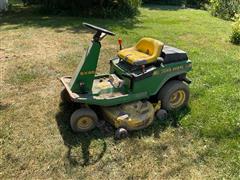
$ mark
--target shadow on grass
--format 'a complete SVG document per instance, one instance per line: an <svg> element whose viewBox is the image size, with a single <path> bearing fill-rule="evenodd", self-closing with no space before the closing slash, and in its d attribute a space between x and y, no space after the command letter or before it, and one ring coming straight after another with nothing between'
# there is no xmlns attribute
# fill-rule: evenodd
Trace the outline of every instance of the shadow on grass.
<svg viewBox="0 0 240 180"><path fill-rule="evenodd" d="M2 111L7 109L12 105L10 104L5 104L1 102L0 103L0 111Z"/></svg>
<svg viewBox="0 0 240 180"><path fill-rule="evenodd" d="M191 110L191 108L190 107L186 107L174 112L172 112L168 113L168 117L165 119L161 120L155 119L150 127L148 127L144 129L138 131L134 131L130 133L131 137L136 138L140 138L148 136L154 136L154 138L159 138L161 133L161 132L165 131L168 127L178 128L180 126L180 122L182 118L188 114Z"/></svg>
<svg viewBox="0 0 240 180"><path fill-rule="evenodd" d="M56 121L61 135L64 141L65 146L69 149L66 155L67 164L65 162L66 168L80 166L86 166L94 164L100 160L103 156L107 148L107 144L105 140L107 138L114 138L114 128L110 128L110 132L103 131L102 129L96 128L92 131L88 133L82 133L76 134L72 132L69 124L69 120L71 115L76 109L81 108L77 105L73 105L59 104L60 110L56 115ZM169 126L174 127L179 127L179 122L183 116L190 112L190 108L185 108L180 111L173 113L171 113L167 119L162 121L156 119L151 126L142 130L130 132L129 134L129 138L135 138L140 139L143 137L150 136L154 135L154 138L159 138L160 134ZM90 146L92 141L101 141L100 149L99 147L96 154L90 154ZM76 152L74 156L74 149L77 149L77 153ZM79 152L78 148L80 148L82 152ZM115 141L116 144L119 141Z"/></svg>
<svg viewBox="0 0 240 180"><path fill-rule="evenodd" d="M69 120L71 115L76 109L81 108L77 106L79 105L64 104L62 102L59 106L60 110L56 115L55 117L59 130L60 133L64 141L65 146L68 147L68 151L66 155L66 158L70 167L78 166L78 165L82 166L86 166L92 164L94 164L100 160L103 156L107 148L107 146L105 140L104 140L108 135L104 134L97 129L94 130L88 133L81 133L77 134L72 132L69 124ZM98 150L98 155L95 156L90 158L89 146L91 145L91 141L93 141L94 140L101 140L102 145L102 149ZM77 147L81 147L82 155L80 151L76 153L78 155L74 155L74 154L72 150Z"/></svg>
<svg viewBox="0 0 240 180"><path fill-rule="evenodd" d="M35 27L40 28L44 27L49 28L56 29L56 32L61 33L59 32L68 31L74 33L86 32L86 29L82 25L83 22L87 22L110 30L119 29L117 28L131 29L135 28L141 22L137 18L115 19L105 19L93 18L79 17L75 17L63 15L55 15L51 14L41 13L39 7L32 6L28 7L24 7L19 5L13 8L13 10L6 13L0 19L0 25L13 25L5 28L6 30L17 29L23 27ZM59 29L63 27L65 29Z"/></svg>

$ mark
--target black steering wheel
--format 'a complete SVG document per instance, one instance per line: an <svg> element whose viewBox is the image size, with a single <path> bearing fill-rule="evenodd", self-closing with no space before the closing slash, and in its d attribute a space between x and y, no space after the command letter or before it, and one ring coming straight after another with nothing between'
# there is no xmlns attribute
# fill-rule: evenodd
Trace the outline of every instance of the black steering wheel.
<svg viewBox="0 0 240 180"><path fill-rule="evenodd" d="M115 33L114 33L110 31L97 26L91 24L85 23L83 23L84 26L91 29L96 30L98 34L104 33L108 35L115 36Z"/></svg>

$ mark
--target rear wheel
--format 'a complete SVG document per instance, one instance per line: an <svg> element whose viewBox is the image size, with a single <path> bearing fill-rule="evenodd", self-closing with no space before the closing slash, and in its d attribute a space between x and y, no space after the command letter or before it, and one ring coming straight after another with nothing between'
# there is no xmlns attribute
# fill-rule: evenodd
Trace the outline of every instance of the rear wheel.
<svg viewBox="0 0 240 180"><path fill-rule="evenodd" d="M158 95L158 98L161 102L161 108L165 109L166 110L173 111L181 108L188 105L189 98L190 92L189 93L189 88L184 82L176 80L173 80L168 82L163 86Z"/></svg>
<svg viewBox="0 0 240 180"><path fill-rule="evenodd" d="M87 108L83 108L75 111L71 116L70 123L71 127L74 132L86 132L91 130L95 127L98 120L98 118L96 114L92 109Z"/></svg>

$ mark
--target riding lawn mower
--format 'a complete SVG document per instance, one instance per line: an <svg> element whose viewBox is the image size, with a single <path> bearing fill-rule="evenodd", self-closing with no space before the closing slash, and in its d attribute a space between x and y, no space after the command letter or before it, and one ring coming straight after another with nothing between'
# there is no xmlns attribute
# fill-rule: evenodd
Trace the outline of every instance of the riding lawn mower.
<svg viewBox="0 0 240 180"><path fill-rule="evenodd" d="M72 113L70 120L70 126L74 132L86 132L92 130L100 120L100 117L107 121L116 128L116 138L125 137L128 131L136 130L148 127L152 123L154 119L158 119L164 117L169 112L177 110L188 105L189 97L189 88L188 86L191 82L186 75L192 68L192 64L185 52L179 49L164 44L156 39L145 37L139 40L133 47L122 49L122 41L120 38L118 41L120 49L115 57L110 60L110 72L106 74L96 75L96 70L101 47L101 42L107 35L114 36L114 32L86 23L82 23L86 27L96 32L83 58L72 76L65 76L60 79L64 87L61 93L62 102L79 103L81 108Z"/></svg>

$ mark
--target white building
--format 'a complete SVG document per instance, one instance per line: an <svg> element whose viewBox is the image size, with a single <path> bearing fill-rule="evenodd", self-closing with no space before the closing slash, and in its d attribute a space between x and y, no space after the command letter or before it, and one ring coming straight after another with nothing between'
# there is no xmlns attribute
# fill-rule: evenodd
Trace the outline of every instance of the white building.
<svg viewBox="0 0 240 180"><path fill-rule="evenodd" d="M2 11L6 11L8 6L8 0L0 0L0 13Z"/></svg>

